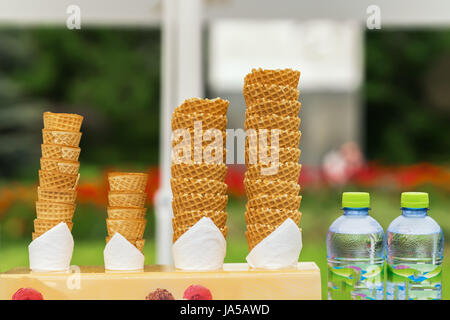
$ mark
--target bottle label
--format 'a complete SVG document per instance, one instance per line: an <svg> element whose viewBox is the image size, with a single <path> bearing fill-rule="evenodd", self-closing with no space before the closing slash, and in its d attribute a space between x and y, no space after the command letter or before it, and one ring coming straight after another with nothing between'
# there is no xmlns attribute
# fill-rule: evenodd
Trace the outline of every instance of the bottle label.
<svg viewBox="0 0 450 320"><path fill-rule="evenodd" d="M440 300L442 288L441 283L441 275L442 265L425 264L411 264L403 263L401 264L388 264L387 269L386 296L386 300Z"/></svg>
<svg viewBox="0 0 450 320"><path fill-rule="evenodd" d="M344 265L341 263L337 264L329 261L328 268L328 298L331 300L384 300L384 262L373 264L361 263Z"/></svg>

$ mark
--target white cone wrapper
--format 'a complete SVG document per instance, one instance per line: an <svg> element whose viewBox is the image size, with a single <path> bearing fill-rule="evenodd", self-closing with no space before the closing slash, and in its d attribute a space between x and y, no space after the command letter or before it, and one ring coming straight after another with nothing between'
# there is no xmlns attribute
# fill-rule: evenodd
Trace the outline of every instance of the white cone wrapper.
<svg viewBox="0 0 450 320"><path fill-rule="evenodd" d="M220 230L209 217L204 217L177 239L172 248L175 267L180 269L187 270L198 271L217 270L222 268L224 259L226 252L226 241Z"/></svg>
<svg viewBox="0 0 450 320"><path fill-rule="evenodd" d="M268 236L254 247L246 258L247 262L251 268L276 269L287 268L296 266L302 247L302 239L300 229L292 219L288 218Z"/></svg>
<svg viewBox="0 0 450 320"><path fill-rule="evenodd" d="M31 242L28 248L29 250L29 257L30 269L33 271L64 271L69 269L74 247L74 243L72 235L66 223L62 222L57 225Z"/></svg>
<svg viewBox="0 0 450 320"><path fill-rule="evenodd" d="M139 270L143 269L145 257L137 248L124 237L119 233L115 233L106 245L104 251L104 261L106 270L116 270L120 271L135 270Z"/></svg>

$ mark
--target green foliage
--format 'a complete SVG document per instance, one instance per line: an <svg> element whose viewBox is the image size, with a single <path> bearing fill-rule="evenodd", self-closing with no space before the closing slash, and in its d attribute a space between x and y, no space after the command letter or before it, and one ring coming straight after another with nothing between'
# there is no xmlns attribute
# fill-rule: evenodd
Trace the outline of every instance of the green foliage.
<svg viewBox="0 0 450 320"><path fill-rule="evenodd" d="M450 31L408 31L371 31L366 34L366 42L365 51L366 67L365 96L367 107L366 119L367 127L367 146L368 158L380 160L386 163L396 163L407 164L425 161L438 162L448 161L450 154L450 128L448 124L450 119L450 95L448 91L450 84Z"/></svg>

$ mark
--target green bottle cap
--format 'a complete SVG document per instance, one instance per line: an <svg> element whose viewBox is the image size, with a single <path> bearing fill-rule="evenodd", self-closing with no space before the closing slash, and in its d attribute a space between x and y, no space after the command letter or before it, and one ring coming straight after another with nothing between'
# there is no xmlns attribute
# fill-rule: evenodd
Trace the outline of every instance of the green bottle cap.
<svg viewBox="0 0 450 320"><path fill-rule="evenodd" d="M401 207L406 208L429 208L429 198L428 193L422 192L403 192L401 195Z"/></svg>
<svg viewBox="0 0 450 320"><path fill-rule="evenodd" d="M345 208L345 207L350 208L369 208L370 206L370 194L366 192L344 192L342 195L342 207Z"/></svg>

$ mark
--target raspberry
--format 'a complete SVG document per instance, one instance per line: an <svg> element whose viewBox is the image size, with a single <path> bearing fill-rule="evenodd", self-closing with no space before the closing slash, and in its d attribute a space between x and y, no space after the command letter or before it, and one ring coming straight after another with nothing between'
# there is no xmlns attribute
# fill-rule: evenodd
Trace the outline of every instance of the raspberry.
<svg viewBox="0 0 450 320"><path fill-rule="evenodd" d="M191 285L185 290L183 298L189 300L212 300L212 295L209 289L203 286L199 285Z"/></svg>
<svg viewBox="0 0 450 320"><path fill-rule="evenodd" d="M42 294L34 289L30 288L20 288L20 289L16 291L12 297L12 300L44 300Z"/></svg>

